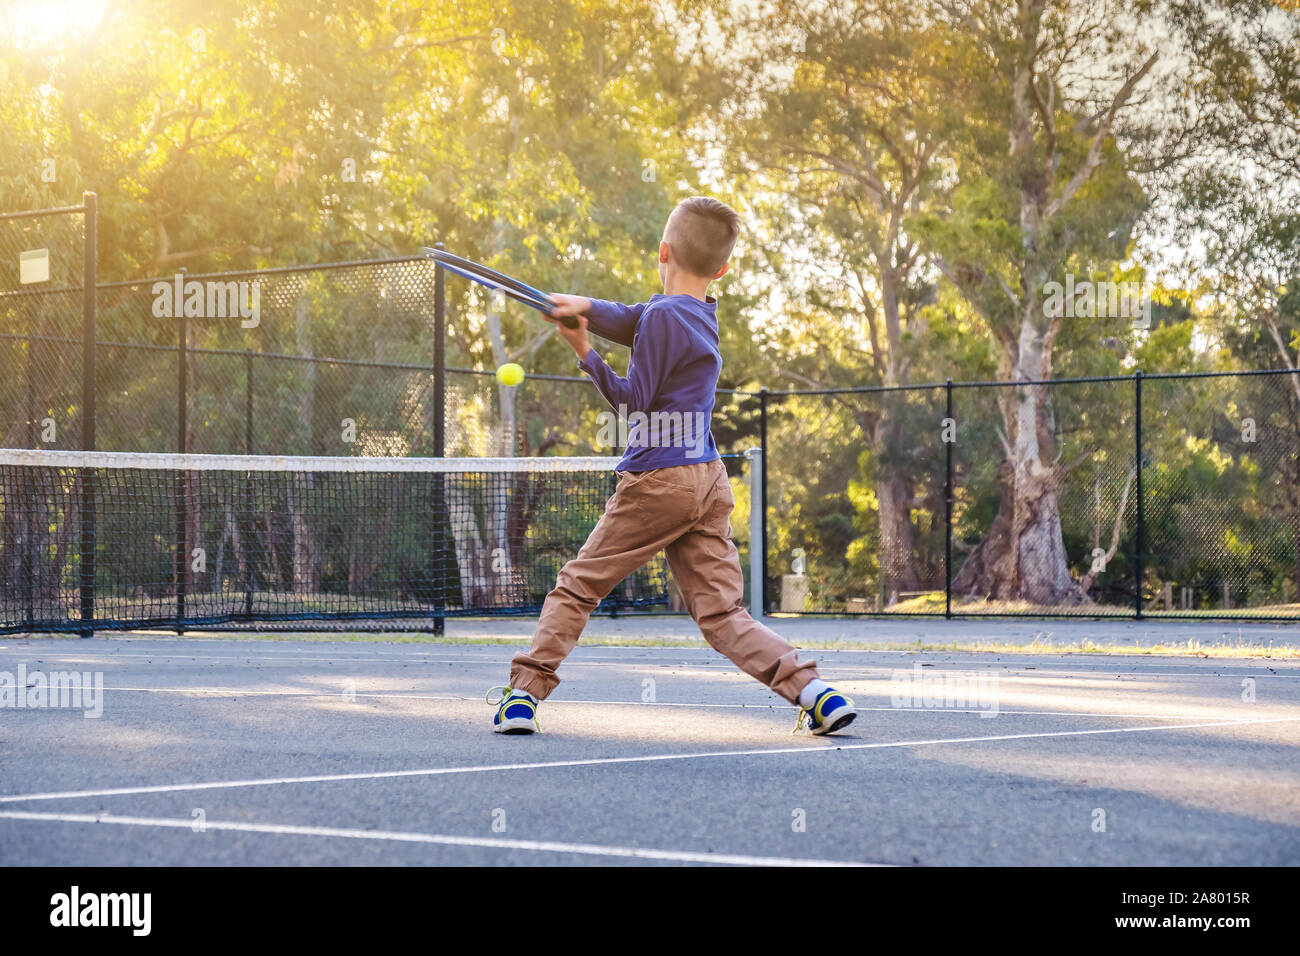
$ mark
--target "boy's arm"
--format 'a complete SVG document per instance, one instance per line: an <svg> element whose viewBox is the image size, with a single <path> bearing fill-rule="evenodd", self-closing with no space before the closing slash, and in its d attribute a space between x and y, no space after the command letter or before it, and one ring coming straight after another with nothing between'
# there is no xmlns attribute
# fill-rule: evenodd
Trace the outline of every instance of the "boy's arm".
<svg viewBox="0 0 1300 956"><path fill-rule="evenodd" d="M611 301L553 293L550 298L557 306L554 316L585 314L588 321L588 329L593 333L618 344L630 347L633 343L636 325L645 308L645 304L627 305Z"/></svg>
<svg viewBox="0 0 1300 956"><path fill-rule="evenodd" d="M616 409L623 407L630 411L649 411L672 367L672 356L680 353L679 340L683 333L680 323L670 315L652 310L646 314L635 329L633 347L626 378L618 376L593 348L580 358L579 368L590 376L603 397Z"/></svg>
<svg viewBox="0 0 1300 956"><path fill-rule="evenodd" d="M568 329L551 317L560 336L569 344L579 359L579 368L590 376L602 395L616 409L621 405L632 411L648 410L672 368L672 356L680 353L684 329L673 315L653 310L645 310L629 341L633 348L626 379L618 376L589 345L586 301L574 301L577 297L552 296L560 307L555 313L575 314L579 327Z"/></svg>

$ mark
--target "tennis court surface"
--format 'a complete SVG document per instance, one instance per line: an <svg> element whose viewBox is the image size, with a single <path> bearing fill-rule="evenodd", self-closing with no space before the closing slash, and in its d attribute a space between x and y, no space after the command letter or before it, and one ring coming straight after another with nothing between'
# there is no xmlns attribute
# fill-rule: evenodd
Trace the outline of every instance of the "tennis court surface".
<svg viewBox="0 0 1300 956"><path fill-rule="evenodd" d="M524 738L493 735L484 691L504 679L511 645L226 639L126 635L91 639L0 637L0 672L24 676L28 688L62 673L103 674L102 715L86 718L86 707L14 707L0 715L0 861L5 865L645 865L837 863L895 865L1293 865L1300 861L1300 668L1295 660L1030 653L909 652L861 647L813 651L830 682L852 694L862 713L849 734L830 739L791 735L795 711L706 647L581 645L561 671L566 680L540 711L543 734ZM661 618L592 625L674 638L690 623ZM448 636L528 628L520 623L452 622ZM825 622L818 625L872 640L873 623ZM917 628L957 633L962 624L918 622Z"/></svg>

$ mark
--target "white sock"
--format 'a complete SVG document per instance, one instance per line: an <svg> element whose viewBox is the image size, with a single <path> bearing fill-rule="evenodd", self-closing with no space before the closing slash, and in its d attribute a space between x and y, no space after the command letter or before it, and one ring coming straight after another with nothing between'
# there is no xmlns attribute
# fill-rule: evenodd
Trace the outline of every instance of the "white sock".
<svg viewBox="0 0 1300 956"><path fill-rule="evenodd" d="M802 689L799 695L799 704L806 708L811 708L821 694L830 688L825 682L817 678L815 678Z"/></svg>
<svg viewBox="0 0 1300 956"><path fill-rule="evenodd" d="M517 688L513 688L511 696L513 697L522 696L527 698L536 705L538 703L537 699L529 693Z"/></svg>

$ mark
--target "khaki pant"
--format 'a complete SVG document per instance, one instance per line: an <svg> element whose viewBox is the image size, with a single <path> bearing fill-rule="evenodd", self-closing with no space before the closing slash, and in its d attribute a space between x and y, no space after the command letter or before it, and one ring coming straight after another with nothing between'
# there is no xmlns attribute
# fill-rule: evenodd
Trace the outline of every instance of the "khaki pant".
<svg viewBox="0 0 1300 956"><path fill-rule="evenodd" d="M511 685L544 700L560 682L555 670L576 645L590 614L618 583L663 551L689 611L710 645L792 704L804 686L817 676L815 660L800 660L796 649L750 616L743 606L743 577L729 522L734 502L723 462L719 460L636 473L623 473L603 515L575 559L565 564L545 602L530 650L512 658Z"/></svg>

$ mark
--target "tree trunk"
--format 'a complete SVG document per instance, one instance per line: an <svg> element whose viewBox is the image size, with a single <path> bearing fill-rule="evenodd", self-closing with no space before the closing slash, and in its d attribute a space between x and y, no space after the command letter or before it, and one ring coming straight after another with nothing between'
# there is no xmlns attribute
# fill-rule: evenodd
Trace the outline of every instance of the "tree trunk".
<svg viewBox="0 0 1300 956"><path fill-rule="evenodd" d="M313 483L313 477L309 472L289 477L288 504L292 533L292 588L295 593L313 594L319 591L320 578L315 546L305 512ZM302 487L295 494L295 486L300 483Z"/></svg>
<svg viewBox="0 0 1300 956"><path fill-rule="evenodd" d="M901 591L918 591L920 582L915 563L915 528L910 519L909 496L903 477L891 466L880 466L877 471L875 488L878 505L878 517L880 537L879 554L881 573L889 604L895 604Z"/></svg>
<svg viewBox="0 0 1300 956"><path fill-rule="evenodd" d="M962 565L952 584L955 593L998 600L1023 600L1040 605L1076 605L1089 603L1089 599L1070 575L1062 536L1057 488L1054 481L1026 478L1003 483L1000 504L988 534ZM1004 461L1001 471L1011 472L1016 468L1012 461Z"/></svg>
<svg viewBox="0 0 1300 956"><path fill-rule="evenodd" d="M1007 455L997 474L1002 488L998 511L985 540L974 550L952 582L955 592L1001 600L1021 600L1040 605L1080 605L1091 601L1070 574L1060 521L1059 492L1063 472L1051 460L1055 442L1048 387L1023 385L1001 407L1008 438ZM1021 382L1042 376L1050 360L1045 341L1050 341L1050 332L1041 334L1027 309L1022 327L1016 378Z"/></svg>
<svg viewBox="0 0 1300 956"><path fill-rule="evenodd" d="M402 477L394 474L391 485L385 485L386 499L383 503L382 516L360 511L356 514L348 540L348 562L347 593L355 597L366 594L371 582L383 563L389 543L389 530L394 521L401 522L403 505L405 500L405 487Z"/></svg>
<svg viewBox="0 0 1300 956"><path fill-rule="evenodd" d="M1064 183L1055 98L1060 73L1071 73L1076 52L1072 36L1058 35L1055 25L1044 29L1044 17L1054 21L1055 11L1045 0L1019 0L1014 13L990 27L985 36L999 47L999 65L1009 79L1009 148L1005 169L1015 182L1019 249L1011 254L1017 281L1015 287L995 269L976 268L971 304L984 313L999 346L999 372L1017 386L1000 390L999 405L1004 423L1005 460L999 474L1003 484L1000 506L987 538L969 557L953 581L965 593L1051 605L1086 603L1086 593L1072 580L1062 538L1058 494L1066 472L1054 459L1055 429L1046 387L1024 384L1052 378L1052 349L1064 310L1049 314L1042 294L1053 272L1068 260L1070 224L1059 222L1063 212L1085 201L1079 197L1100 166L1118 111L1127 105L1159 54L1151 53L1137 69L1127 69L1108 106L1077 130L1089 129L1090 143L1086 156ZM959 274L947 267L950 279Z"/></svg>
<svg viewBox="0 0 1300 956"><path fill-rule="evenodd" d="M972 554L954 580L965 593L1045 605L1077 604L1088 600L1070 577L1061 530L1058 497L1060 474L1052 461L1054 438L1046 386L1020 385L998 402L1004 422L1006 458L998 473L1004 482L999 509L987 538ZM1021 170L1019 189L1019 223L1022 251L1021 280L1014 312L1019 336L1001 335L1002 358L1014 381L1021 383L1051 379L1051 348L1061 317L1045 315L1040 294L1051 272L1041 244L1048 218L1048 175L1035 157L1035 50L1044 4L1032 1L1020 9L1024 42L1018 51L1011 84L1010 160Z"/></svg>
<svg viewBox="0 0 1300 956"><path fill-rule="evenodd" d="M270 590L277 590L285 584L277 549L277 535L274 525L272 512L268 510L263 514L264 538L263 554L267 563L272 584Z"/></svg>
<svg viewBox="0 0 1300 956"><path fill-rule="evenodd" d="M241 541L239 527L229 498L227 497L222 499L225 521L225 536L229 537L236 556L240 585L243 586L249 579L248 559Z"/></svg>
<svg viewBox="0 0 1300 956"><path fill-rule="evenodd" d="M903 399L897 394L883 393L880 411L873 421L859 420L863 431L868 437L872 457L875 463L875 486L879 535L879 557L882 582L889 606L896 603L900 592L920 590L920 576L916 567L916 530L910 515L911 489L897 459L903 437L899 415L894 405ZM892 264L895 245L891 242L887 248L876 250L887 349L883 360L883 383L887 386L897 386L904 372L901 342L901 318L898 295L900 276Z"/></svg>
<svg viewBox="0 0 1300 956"><path fill-rule="evenodd" d="M528 479L527 475L493 473L483 476L482 497L476 501L470 490L450 496L449 515L454 539L464 607L488 608L513 606L522 603L527 590L527 574L523 544L531 517L531 495L521 493L520 482ZM513 484L516 495L507 495L507 491Z"/></svg>

